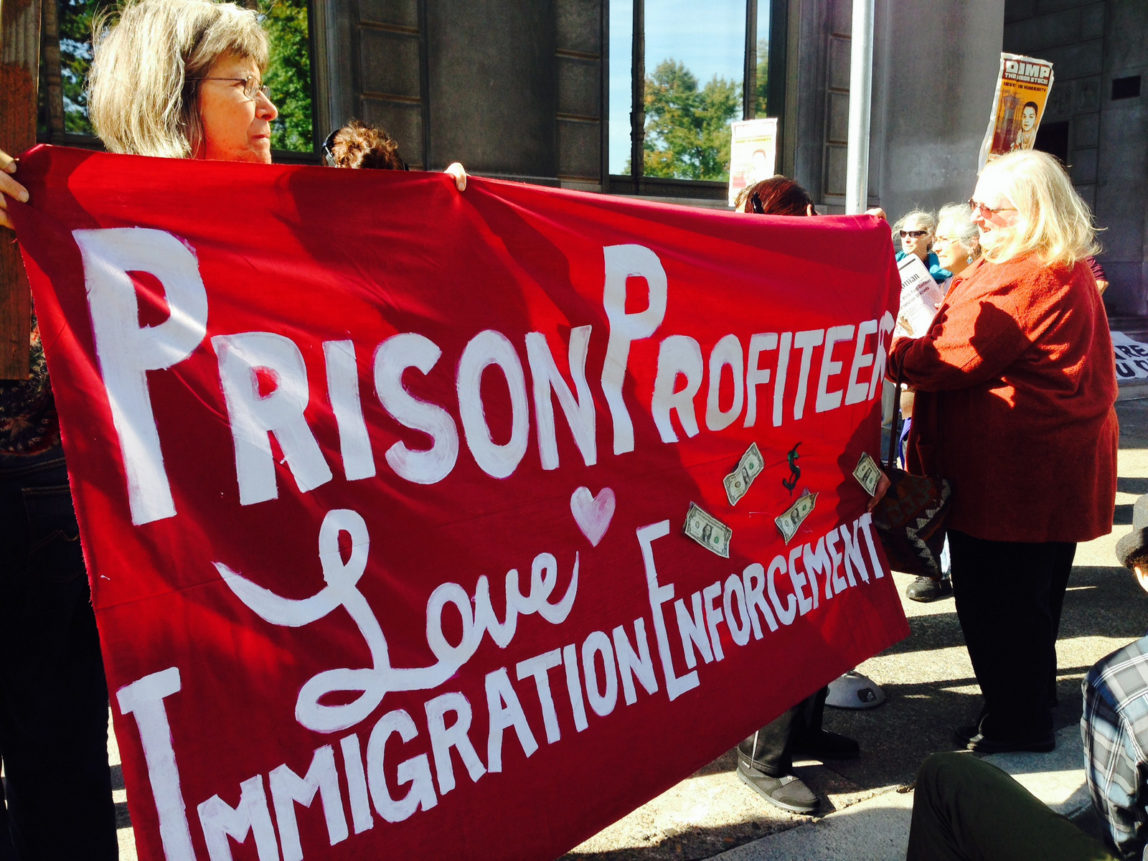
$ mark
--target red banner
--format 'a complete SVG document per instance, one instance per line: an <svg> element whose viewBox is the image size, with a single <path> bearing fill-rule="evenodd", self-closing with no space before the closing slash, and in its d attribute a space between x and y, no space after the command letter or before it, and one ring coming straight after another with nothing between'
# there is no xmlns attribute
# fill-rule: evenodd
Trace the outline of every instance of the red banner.
<svg viewBox="0 0 1148 861"><path fill-rule="evenodd" d="M157 160L38 147L20 165L33 204L13 207L58 401L140 858L554 857L710 760L791 704L909 632L853 472L863 451L878 454L880 388L899 289L887 226L870 217L750 218L478 179L461 195L445 175Z"/></svg>

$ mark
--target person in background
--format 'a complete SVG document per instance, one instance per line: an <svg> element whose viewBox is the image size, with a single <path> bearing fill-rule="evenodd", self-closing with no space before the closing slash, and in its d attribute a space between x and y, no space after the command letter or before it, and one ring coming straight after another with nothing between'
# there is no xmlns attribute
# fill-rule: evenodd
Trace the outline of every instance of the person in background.
<svg viewBox="0 0 1148 861"><path fill-rule="evenodd" d="M398 145L385 131L353 119L344 126L334 131L327 137L322 146L323 159L327 166L355 169L409 170L408 166L398 154ZM443 171L453 178L459 191L465 191L468 176L461 163L453 162Z"/></svg>
<svg viewBox="0 0 1148 861"><path fill-rule="evenodd" d="M901 218L893 227L894 235L900 238L901 250L896 253L895 258L899 263L906 255L913 254L919 257L928 269L935 282L939 284L950 278L952 273L942 267L936 254L932 252L935 237L936 221L931 213L921 210L912 210Z"/></svg>
<svg viewBox="0 0 1148 861"><path fill-rule="evenodd" d="M977 758L957 753L934 754L925 760L917 776L907 857L910 861L942 861L991 858L1012 859L1030 858L1042 861L1084 861L1088 859L1143 858L1148 844L1148 643L1148 635L1108 655L1092 667L1083 683L1084 705L1081 728L1086 764L1086 776L1093 805L1105 828L1106 847L1065 818L1054 813L1006 773ZM1140 586L1148 592L1148 495L1143 495L1134 503L1132 530L1118 541L1115 552L1122 565L1133 571Z"/></svg>
<svg viewBox="0 0 1148 861"><path fill-rule="evenodd" d="M356 169L362 168L375 169L408 170L408 166L398 153L398 144L383 130L363 123L353 118L346 125L332 132L324 142L323 147L324 160L327 166Z"/></svg>
<svg viewBox="0 0 1148 861"><path fill-rule="evenodd" d="M1118 426L1114 408L1117 390L1107 318L1085 259L1096 251L1091 215L1060 164L1048 154L1030 150L1003 155L984 168L970 203L983 254L952 286L926 335L916 339L894 338L886 370L891 379L901 378L917 392L906 456L910 471L948 478L953 490L948 526L955 605L984 703L978 721L954 732L961 744L981 752L1048 751L1055 747L1051 709L1055 698L1057 638L1062 604L1077 544L1110 532L1115 501Z"/></svg>
<svg viewBox="0 0 1148 861"><path fill-rule="evenodd" d="M857 758L861 750L855 740L822 729L822 720L828 687L824 687L788 710L739 744L737 771L739 778L770 803L788 811L803 814L814 814L819 808L819 799L793 771L794 755L804 755L823 760L828 759ZM739 210L748 214L793 216L816 216L813 200L798 183L782 176L774 176L743 189L737 205Z"/></svg>
<svg viewBox="0 0 1148 861"><path fill-rule="evenodd" d="M934 242L935 253L941 268L950 271L953 275L941 285L947 294L956 278L977 260L981 253L977 227L972 220L968 203L960 204L948 204L939 210ZM948 545L946 541L941 557L943 576L938 579L919 575L905 590L906 597L917 602L929 602L953 594L949 570L950 562ZM900 410L904 420L901 433L901 453L904 462L904 446L911 428L914 392L906 387L901 393Z"/></svg>

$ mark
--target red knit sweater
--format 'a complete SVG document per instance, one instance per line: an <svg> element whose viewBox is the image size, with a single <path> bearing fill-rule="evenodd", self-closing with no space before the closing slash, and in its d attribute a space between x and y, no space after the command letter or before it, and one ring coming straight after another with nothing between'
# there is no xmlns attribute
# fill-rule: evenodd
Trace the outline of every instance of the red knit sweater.
<svg viewBox="0 0 1148 861"><path fill-rule="evenodd" d="M900 370L905 384L917 391L906 457L910 471L946 477L954 485L949 527L983 539L1028 542L1088 540L1111 531L1115 500L1118 427L1114 408L1117 392L1113 352L1106 314L1087 264L1046 267L1029 254L999 265L980 260L955 281L925 337L899 340L891 350L887 374L894 380Z"/></svg>

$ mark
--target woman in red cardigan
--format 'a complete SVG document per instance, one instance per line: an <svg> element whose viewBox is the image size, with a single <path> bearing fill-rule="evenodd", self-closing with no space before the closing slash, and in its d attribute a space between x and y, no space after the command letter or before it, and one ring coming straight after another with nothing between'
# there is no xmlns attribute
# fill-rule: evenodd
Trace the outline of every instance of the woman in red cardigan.
<svg viewBox="0 0 1148 861"><path fill-rule="evenodd" d="M1056 642L1063 599L1077 543L1110 532L1114 510L1118 427L1114 409L1117 387L1107 318L1086 259L1097 251L1090 213L1056 159L1035 150L1006 154L985 167L970 202L984 255L956 279L925 337L896 340L889 354L889 377L900 377L918 393L906 455L910 471L946 477L953 485L953 507L948 521L956 608L984 702L978 723L956 729L959 741L974 751L1047 751L1055 747L1051 714L1056 685Z"/></svg>

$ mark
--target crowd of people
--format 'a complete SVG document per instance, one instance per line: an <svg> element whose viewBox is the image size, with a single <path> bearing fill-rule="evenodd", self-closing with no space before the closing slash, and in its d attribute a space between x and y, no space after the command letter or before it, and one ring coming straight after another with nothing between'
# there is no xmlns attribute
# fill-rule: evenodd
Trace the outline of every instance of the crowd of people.
<svg viewBox="0 0 1148 861"><path fill-rule="evenodd" d="M1111 531L1116 487L1116 383L1111 340L1093 259L1097 249L1091 216L1058 161L1028 148L993 159L983 170L968 203L908 213L893 226L904 256L916 254L945 293L929 331L920 338L894 338L887 373L906 382L904 460L909 471L945 477L954 486L945 577L912 583L907 597L928 601L951 594L984 703L975 722L955 728L956 745L973 752L1048 751L1055 745L1052 720L1060 613L1077 544ZM107 754L107 691L51 391L34 315L28 380L0 383L0 518L21 526L0 531L0 758L7 778L0 796L0 859L110 859L118 856ZM252 10L209 0L133 0L97 34L89 85L92 125L109 151L153 156L270 163L274 102L262 82L269 55L267 37ZM969 858L1031 831L1033 845L1056 844L1062 852L1097 851L1096 841L1070 831L977 759L966 754L931 757L922 768L909 848L911 858ZM1086 681L1084 736L1092 791L1115 853L1141 852L1148 841L1148 816L1141 798L1148 760L1148 713L1136 703L1148 699L1147 637L1097 664ZM822 728L825 687L774 719L738 745L738 775L769 803L800 814L817 812L819 800L792 770L796 752L820 759L857 757L858 743ZM395 141L376 128L353 122L332 133L323 146L324 161L335 167L407 169ZM746 214L816 217L813 198L793 180L775 176L745 189L738 208ZM1148 496L1137 504L1135 529L1121 543L1121 558L1148 587ZM0 227L11 227L6 201L29 199L11 159L0 159ZM1011 798L995 815L981 812L988 799ZM465 190L466 172L451 165L458 189Z"/></svg>

